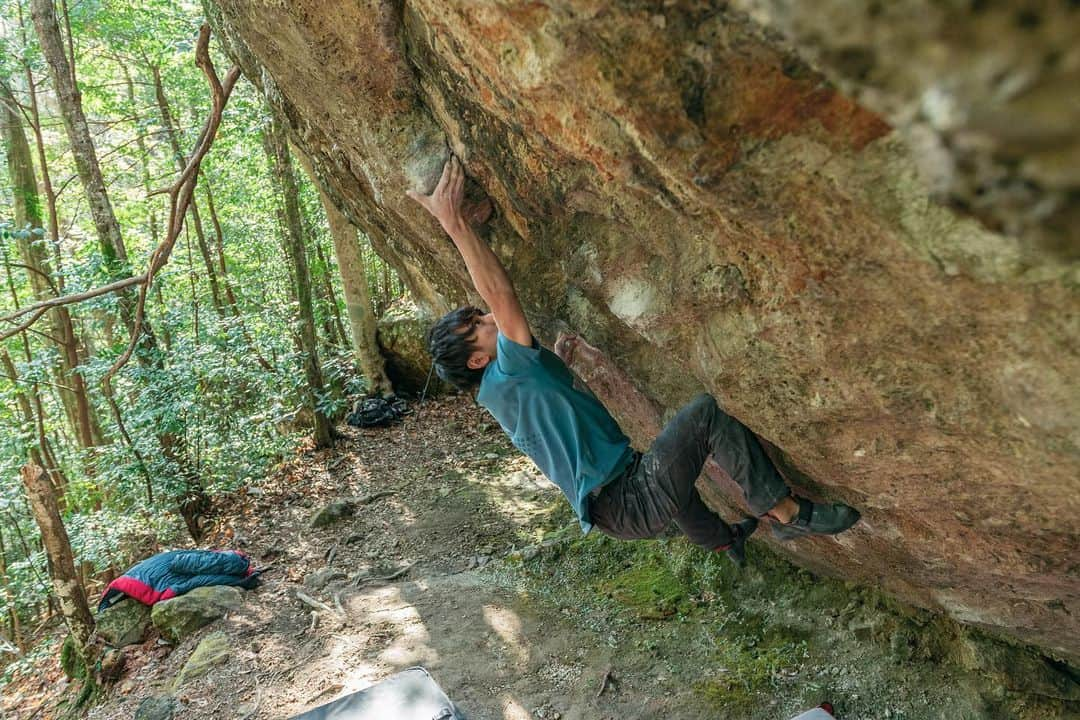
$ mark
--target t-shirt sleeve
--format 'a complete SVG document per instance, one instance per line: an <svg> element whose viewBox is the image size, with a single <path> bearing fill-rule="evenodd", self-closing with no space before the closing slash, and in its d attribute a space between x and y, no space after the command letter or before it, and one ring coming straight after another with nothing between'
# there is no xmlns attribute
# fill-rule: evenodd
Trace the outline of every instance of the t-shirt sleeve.
<svg viewBox="0 0 1080 720"><path fill-rule="evenodd" d="M514 375L527 372L540 363L541 348L537 340L533 337L531 346L526 346L519 344L499 332L497 336L497 343L496 366L498 370L507 375Z"/></svg>

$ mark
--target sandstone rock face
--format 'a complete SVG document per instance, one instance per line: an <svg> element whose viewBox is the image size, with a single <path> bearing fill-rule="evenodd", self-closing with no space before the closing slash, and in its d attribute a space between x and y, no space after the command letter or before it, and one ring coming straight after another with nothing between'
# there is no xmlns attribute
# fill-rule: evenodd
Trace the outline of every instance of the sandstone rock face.
<svg viewBox="0 0 1080 720"><path fill-rule="evenodd" d="M744 9L762 24L779 29L859 103L881 113L900 131L913 150L932 192L958 210L975 215L992 227L1023 237L1028 253L1080 259L1080 136L1080 13L1074 3L944 3L931 0L904 0L882 3L839 0L811 3L793 3L774 0L737 0L732 4Z"/></svg>
<svg viewBox="0 0 1080 720"><path fill-rule="evenodd" d="M843 499L863 511L863 522L838 539L801 540L782 548L793 560L821 572L882 586L899 597L1080 661L1080 576L1077 571L1080 460L1077 262L1076 258L1077 160L1075 9L1058 12L1034 37L1022 22L986 28L987 20L964 22L987 3L953 4L925 27L892 19L892 3L737 3L477 2L473 0L218 0L212 19L245 72L285 115L331 197L399 271L422 309L436 314L475 297L456 251L405 190L431 188L450 149L465 161L470 200L491 199L497 209L484 234L509 269L538 338L550 344L558 331L578 332L630 378L645 400L610 405L643 444L653 422L632 416L658 406L664 416L704 389L773 446L792 485L809 495ZM721 481L709 500L732 511L742 500ZM991 81L1002 58L1015 57L1022 76ZM948 169L929 182L920 167Z"/></svg>

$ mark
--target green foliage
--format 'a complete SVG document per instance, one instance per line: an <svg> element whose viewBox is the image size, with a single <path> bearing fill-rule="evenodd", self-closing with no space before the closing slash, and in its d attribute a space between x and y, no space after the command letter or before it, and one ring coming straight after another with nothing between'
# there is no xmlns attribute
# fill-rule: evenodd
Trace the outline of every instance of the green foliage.
<svg viewBox="0 0 1080 720"><path fill-rule="evenodd" d="M260 140L268 113L256 88L241 80L226 107L219 135L203 163L196 198L206 241L205 258L190 215L170 258L147 295L146 319L157 341L153 349L145 340L112 383L126 438L103 394L101 379L128 344L128 331L120 317L120 297L109 293L68 307L79 339L79 374L85 379L100 438L95 448L82 448L62 400L74 377L63 375L50 317L3 343L15 366L15 378L0 371L0 529L8 585L0 587L0 621L10 609L26 622L40 614L50 590L36 527L24 499L18 470L46 439L62 479L62 511L77 562L116 572L160 547L187 542L177 500L195 484L211 499L259 481L271 466L293 451L301 438L281 421L300 408L306 388L296 341L295 293L281 246L280 202ZM77 80L110 198L122 230L130 273L140 273L165 232L166 198L153 192L174 182L176 161L155 96L154 68L159 72L184 153L194 148L210 107L208 85L193 59L194 42L203 20L199 4L188 0L86 0L69 4ZM57 194L58 238L42 227L18 226L8 214L14 188L6 172L0 171L0 251L3 291L0 316L36 301L22 248L31 242L50 260L49 282L64 294L81 293L116 279L102 253L52 91L49 75L31 24L28 0L0 0L0 76L25 109L30 107L26 72L32 73L42 113L43 168L29 126L25 127L40 187L46 168ZM314 309L327 388L317 398L319 408L332 417L341 417L366 381L357 375L349 349L331 344L333 323L346 316L330 237L317 190L298 172L299 190L317 304ZM402 291L400 282L370 250L367 276L375 299L383 306ZM209 274L231 290L236 306L214 307ZM221 75L231 64L214 39L210 50ZM163 450L163 436L175 444L170 459ZM6 168L6 147L0 143L0 168ZM44 194L35 199L48 219ZM31 419L23 416L23 402L31 403Z"/></svg>
<svg viewBox="0 0 1080 720"><path fill-rule="evenodd" d="M796 666L806 655L806 642L760 643L750 636L743 636L723 643L715 659L718 664L718 670L714 676L696 682L694 689L717 710L725 712L729 717L738 717L749 712L766 701L769 693L778 689L775 679L780 672Z"/></svg>

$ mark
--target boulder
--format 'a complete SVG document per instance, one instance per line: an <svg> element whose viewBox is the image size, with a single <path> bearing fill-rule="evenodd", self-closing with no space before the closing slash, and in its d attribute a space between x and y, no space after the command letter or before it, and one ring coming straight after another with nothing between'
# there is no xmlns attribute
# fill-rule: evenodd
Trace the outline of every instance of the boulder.
<svg viewBox="0 0 1080 720"><path fill-rule="evenodd" d="M418 0L404 4L367 0L217 0L208 13L224 46L263 95L287 117L292 140L310 158L325 192L400 275L420 309L434 318L458 304L480 302L459 255L440 228L406 193L431 190L451 149L464 163L470 208L492 201L496 212L478 231L507 268L536 337L549 346L560 330L578 332L630 378L643 402L605 401L641 447L652 439L633 413L669 415L704 390L774 447L791 486L807 495L848 501L862 511L863 522L841 537L766 542L807 569L884 589L909 602L1080 662L1080 579L1075 572L1080 447L1078 234L1080 119L1075 47L1080 15L1065 2L1021 13L1011 3L970 3L741 0L730 3L476 3L469 0ZM707 500L733 516L745 508L731 483L709 481Z"/></svg>
<svg viewBox="0 0 1080 720"><path fill-rule="evenodd" d="M229 586L209 586L197 588L181 596L157 603L152 607L151 618L154 624L165 638L173 642L178 642L200 628L226 615L229 611L239 607L242 601L242 593L238 588Z"/></svg>
<svg viewBox="0 0 1080 720"><path fill-rule="evenodd" d="M151 622L151 608L131 598L127 598L105 609L97 614L95 627L97 635L113 646L120 647L141 642Z"/></svg>
<svg viewBox="0 0 1080 720"><path fill-rule="evenodd" d="M172 686L174 690L194 679L205 675L212 667L226 662L231 655L231 646L227 636L222 632L218 631L209 634L201 640L176 677Z"/></svg>
<svg viewBox="0 0 1080 720"><path fill-rule="evenodd" d="M432 363L424 342L427 331L437 318L419 309L411 300L401 300L390 306L377 322L377 340L384 358L387 372L398 394L420 396L428 379ZM451 388L432 373L427 396L434 396L447 392Z"/></svg>

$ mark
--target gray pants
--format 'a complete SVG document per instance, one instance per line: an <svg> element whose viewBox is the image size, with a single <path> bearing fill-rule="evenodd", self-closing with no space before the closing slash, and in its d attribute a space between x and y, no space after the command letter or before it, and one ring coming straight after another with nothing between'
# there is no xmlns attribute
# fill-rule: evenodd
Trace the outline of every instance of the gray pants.
<svg viewBox="0 0 1080 720"><path fill-rule="evenodd" d="M622 539L655 538L674 520L691 542L710 550L727 546L732 540L731 527L705 505L694 485L709 454L739 484L753 513L761 516L791 492L752 432L740 422L723 412L710 395L702 394L681 409L662 431L648 452L638 456L626 473L605 485L590 503L591 521L605 534Z"/></svg>

